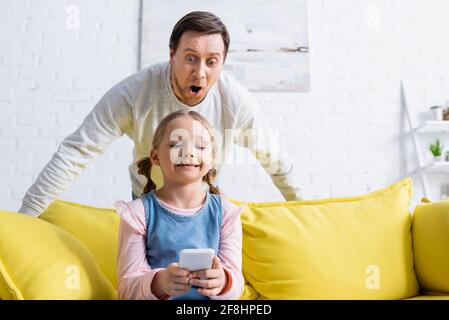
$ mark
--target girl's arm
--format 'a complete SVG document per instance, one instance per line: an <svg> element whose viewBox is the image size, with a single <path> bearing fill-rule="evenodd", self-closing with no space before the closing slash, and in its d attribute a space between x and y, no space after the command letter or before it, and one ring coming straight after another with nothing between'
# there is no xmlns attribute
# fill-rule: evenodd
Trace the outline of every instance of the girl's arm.
<svg viewBox="0 0 449 320"><path fill-rule="evenodd" d="M229 286L225 286L224 290L218 296L211 296L211 299L222 300L235 299L239 299L243 289L244 281L242 273L242 229L240 217L241 212L245 209L245 205L238 206L230 202L222 196L223 210L222 225L220 235L220 242L218 255L225 271L228 281Z"/></svg>
<svg viewBox="0 0 449 320"><path fill-rule="evenodd" d="M128 203L121 201L115 203L116 212L121 216L119 231L118 251L117 262L118 285L117 287L119 299L130 300L155 300L159 299L151 292L151 285L155 275L163 269L151 269L146 259L146 240L145 236L146 232L145 217L143 205L141 198ZM163 296L159 298L165 299L169 296Z"/></svg>

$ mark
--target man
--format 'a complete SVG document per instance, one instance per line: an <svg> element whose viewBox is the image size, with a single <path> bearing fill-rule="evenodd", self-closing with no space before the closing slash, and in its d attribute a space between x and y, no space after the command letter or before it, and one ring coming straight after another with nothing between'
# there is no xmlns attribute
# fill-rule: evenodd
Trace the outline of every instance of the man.
<svg viewBox="0 0 449 320"><path fill-rule="evenodd" d="M237 129L238 134L231 135L233 143L239 144L250 149L283 195L288 200L300 199L300 188L295 186L292 161L282 149L275 153L271 152L272 142L266 132L270 129L254 97L235 80L222 71L230 43L230 39L226 28L219 18L209 12L191 12L179 20L172 31L169 44L170 54L169 62L153 65L123 80L117 84L104 95L77 130L62 141L57 151L25 195L20 212L36 216L44 212L51 202L62 193L91 161L95 157L103 153L110 143L125 134L134 141L135 147L133 151L134 161L129 167L133 196L140 195L146 183L145 178L137 173L136 161L149 155L153 134L160 120L170 113L185 107L198 112L207 118L222 138ZM218 139L223 160L230 151L225 141ZM218 176L222 162L217 162L216 167ZM160 173L154 180L161 183Z"/></svg>

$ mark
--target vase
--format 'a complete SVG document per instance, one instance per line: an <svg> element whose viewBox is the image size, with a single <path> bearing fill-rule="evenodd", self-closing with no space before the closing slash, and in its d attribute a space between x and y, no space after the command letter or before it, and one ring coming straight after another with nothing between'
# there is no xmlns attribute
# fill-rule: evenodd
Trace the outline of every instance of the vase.
<svg viewBox="0 0 449 320"><path fill-rule="evenodd" d="M444 120L443 119L443 108L441 107L435 107L430 110L432 110L433 120L440 121Z"/></svg>

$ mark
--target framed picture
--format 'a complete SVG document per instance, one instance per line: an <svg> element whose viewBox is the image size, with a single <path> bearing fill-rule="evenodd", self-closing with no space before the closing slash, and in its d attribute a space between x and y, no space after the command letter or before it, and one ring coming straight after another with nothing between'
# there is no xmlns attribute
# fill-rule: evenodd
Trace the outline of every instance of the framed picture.
<svg viewBox="0 0 449 320"><path fill-rule="evenodd" d="M310 82L307 10L307 0L285 0L281 2L270 0L254 0L246 1L230 0L226 1L212 0L203 1L199 0L184 1L178 0L143 0L142 27L141 69L158 62L169 61L169 49L168 45L171 32L177 21L186 14L192 11L208 11L213 13L221 19L228 29L231 41L224 69L251 91L295 91L304 92L310 90Z"/></svg>

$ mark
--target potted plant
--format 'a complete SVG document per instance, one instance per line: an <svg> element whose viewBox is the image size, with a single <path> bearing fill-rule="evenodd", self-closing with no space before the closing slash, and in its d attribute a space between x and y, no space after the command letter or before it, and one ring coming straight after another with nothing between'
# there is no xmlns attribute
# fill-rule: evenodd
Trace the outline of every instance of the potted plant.
<svg viewBox="0 0 449 320"><path fill-rule="evenodd" d="M431 152L433 156L435 161L441 161L441 159L442 151L443 147L439 139L437 137L434 142L430 142L428 147Z"/></svg>
<svg viewBox="0 0 449 320"><path fill-rule="evenodd" d="M443 119L443 108L441 106L437 106L435 105L430 108L432 112L433 118L434 120L438 121L442 121Z"/></svg>

